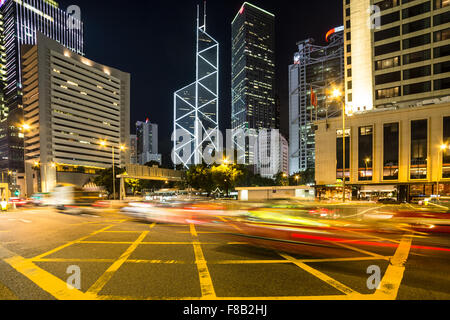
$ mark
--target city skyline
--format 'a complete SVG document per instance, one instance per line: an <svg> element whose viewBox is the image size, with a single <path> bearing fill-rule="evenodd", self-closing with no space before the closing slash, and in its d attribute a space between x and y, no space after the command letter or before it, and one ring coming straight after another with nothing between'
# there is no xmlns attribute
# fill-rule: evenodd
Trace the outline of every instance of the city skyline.
<svg viewBox="0 0 450 320"><path fill-rule="evenodd" d="M195 46L195 29L196 7L203 1L184 1L174 6L162 2L142 3L140 7L128 7L117 1L112 1L107 5L82 0L76 1L59 1L61 9L73 4L80 6L81 16L85 26L85 50L87 56L131 73L132 77L131 96L131 126L137 121L148 117L160 126L160 151L165 159L169 158L173 145L169 139L173 129L173 92L192 81L191 75L195 73ZM326 1L293 5L291 2L251 1L251 3L275 14L280 19L276 23L276 55L278 93L280 97L282 108L282 133L288 134L288 102L287 67L292 61L292 55L296 49L296 43L302 39L310 37L316 38L318 43L325 43L325 34L330 28L342 24L342 4L340 0L333 3ZM231 23L244 1L207 1L209 32L216 35L216 40L221 43L220 52L221 69L220 80L220 130L231 128ZM136 46L136 42L141 42L135 50L117 50L116 39L120 39L121 47ZM311 12L317 12L316 17L325 16L324 22L319 25ZM122 24L120 28L115 27L117 18L128 22ZM142 19L142 12L148 12L149 19ZM140 59L147 61L147 68L143 68ZM329 9L323 13L322 7L326 4ZM148 99L148 93L152 93L152 99ZM148 78L149 71L153 76ZM288 24L281 22L288 20Z"/></svg>

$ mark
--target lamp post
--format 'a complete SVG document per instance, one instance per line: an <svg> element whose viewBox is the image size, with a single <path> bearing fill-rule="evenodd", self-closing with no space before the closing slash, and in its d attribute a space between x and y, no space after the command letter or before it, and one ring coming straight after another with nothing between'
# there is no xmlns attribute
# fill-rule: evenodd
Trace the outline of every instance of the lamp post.
<svg viewBox="0 0 450 320"><path fill-rule="evenodd" d="M113 200L115 201L116 199L115 177L115 154L114 145L111 145L112 155L112 166L113 180L112 178L113 184ZM105 140L100 141L100 147L106 147L107 145L107 141ZM121 152L122 151L125 150L125 146L121 144L119 148Z"/></svg>
<svg viewBox="0 0 450 320"><path fill-rule="evenodd" d="M335 88L333 91L332 96L335 99L341 99L342 103L342 124L343 146L343 197L343 201L345 204L346 200L346 148L346 131L345 116L346 110L345 99L342 98L342 93L339 89Z"/></svg>
<svg viewBox="0 0 450 320"><path fill-rule="evenodd" d="M443 177L443 158L444 152L450 147L446 144L442 144L440 147L439 153L438 156L438 165L439 171L438 169L437 186L437 194L436 194L439 198L440 194L440 179L442 175ZM442 154L442 159L441 157Z"/></svg>

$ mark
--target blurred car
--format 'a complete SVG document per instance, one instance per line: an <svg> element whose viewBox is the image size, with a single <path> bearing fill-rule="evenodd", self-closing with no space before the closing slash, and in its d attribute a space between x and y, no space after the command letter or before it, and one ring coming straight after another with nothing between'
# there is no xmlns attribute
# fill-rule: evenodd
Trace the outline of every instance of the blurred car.
<svg viewBox="0 0 450 320"><path fill-rule="evenodd" d="M49 193L38 193L33 195L32 195L29 201L30 204L36 206L49 206L51 203L51 194Z"/></svg>
<svg viewBox="0 0 450 320"><path fill-rule="evenodd" d="M380 198L377 202L377 203L382 204L401 204L403 203L399 201L395 198Z"/></svg>
<svg viewBox="0 0 450 320"><path fill-rule="evenodd" d="M27 205L28 203L26 199L25 199L14 197L15 198L10 198L8 202L10 206L16 207L23 207Z"/></svg>

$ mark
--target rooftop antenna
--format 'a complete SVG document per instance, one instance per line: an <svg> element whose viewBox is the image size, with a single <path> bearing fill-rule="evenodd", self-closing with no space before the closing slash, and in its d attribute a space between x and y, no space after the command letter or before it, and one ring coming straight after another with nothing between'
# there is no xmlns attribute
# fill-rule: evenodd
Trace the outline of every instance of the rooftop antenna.
<svg viewBox="0 0 450 320"><path fill-rule="evenodd" d="M206 11L207 7L206 2L207 4L206 0L204 2L204 32L206 32L206 15L207 17Z"/></svg>

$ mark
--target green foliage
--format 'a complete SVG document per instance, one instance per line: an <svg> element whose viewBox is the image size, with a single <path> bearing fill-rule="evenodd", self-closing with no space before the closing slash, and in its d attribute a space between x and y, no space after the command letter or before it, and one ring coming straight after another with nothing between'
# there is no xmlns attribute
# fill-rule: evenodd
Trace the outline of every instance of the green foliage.
<svg viewBox="0 0 450 320"><path fill-rule="evenodd" d="M298 185L315 184L315 169L307 169L307 170L303 172L299 172L289 177L289 183L292 185ZM298 177L298 179L295 178Z"/></svg>
<svg viewBox="0 0 450 320"><path fill-rule="evenodd" d="M290 185L289 180L289 178L287 174L282 172L279 172L275 177L275 185L278 186L288 186Z"/></svg>
<svg viewBox="0 0 450 320"><path fill-rule="evenodd" d="M113 193L113 171L112 167L107 169L100 171L99 176L95 177L94 182L97 186L104 187L109 194L112 195ZM116 192L117 194L120 190L120 179L115 178L115 184ZM125 169L121 168L115 167L115 174L116 176L124 173Z"/></svg>

